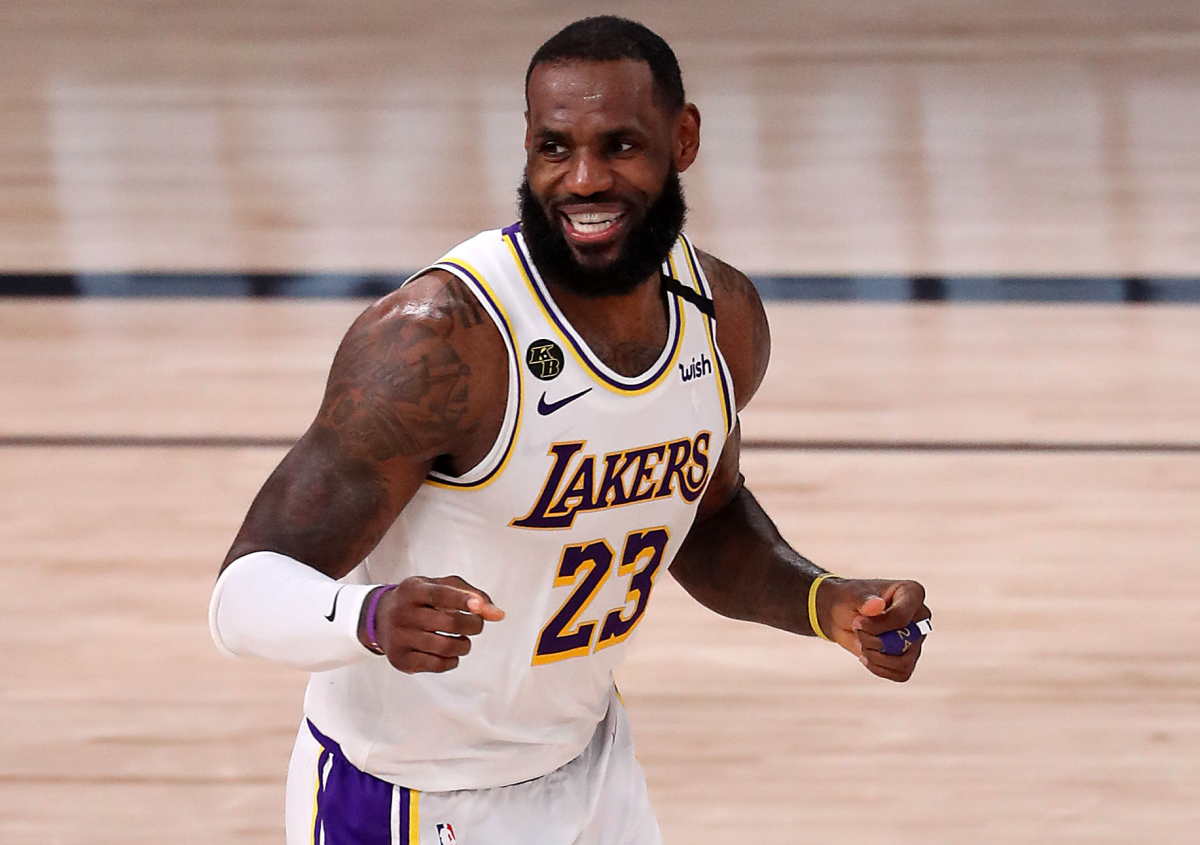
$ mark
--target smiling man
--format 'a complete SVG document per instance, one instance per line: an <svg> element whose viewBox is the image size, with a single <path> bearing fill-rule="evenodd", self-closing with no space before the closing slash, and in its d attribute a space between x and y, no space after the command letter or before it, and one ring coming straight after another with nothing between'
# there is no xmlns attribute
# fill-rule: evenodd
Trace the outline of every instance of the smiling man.
<svg viewBox="0 0 1200 845"><path fill-rule="evenodd" d="M721 614L834 640L879 677L904 682L914 669L929 612L917 582L834 578L790 548L741 481L737 414L755 393L768 365L769 333L760 300L745 275L694 247L681 231L686 212L679 178L699 152L700 114L686 102L678 64L668 45L641 24L604 16L571 24L537 50L527 73L527 159L518 224L472 237L366 311L350 328L334 360L324 400L313 424L265 483L234 542L213 593L209 625L223 650L272 659L313 672L288 776L287 842L500 845L642 845L661 841L613 677L664 568L701 602Z"/></svg>

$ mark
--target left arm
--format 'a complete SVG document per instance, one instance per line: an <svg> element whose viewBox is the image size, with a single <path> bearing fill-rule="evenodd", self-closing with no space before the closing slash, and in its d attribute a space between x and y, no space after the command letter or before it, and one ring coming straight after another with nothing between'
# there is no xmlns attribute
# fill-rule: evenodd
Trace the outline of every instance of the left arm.
<svg viewBox="0 0 1200 845"><path fill-rule="evenodd" d="M740 471L740 422L731 432L697 514L696 521L669 571L696 600L724 616L765 624L802 635L814 635L808 612L808 595L814 580L826 572L791 548L744 484ZM818 624L828 637L858 656L872 673L896 681L908 680L920 655L920 642L901 655L883 655L877 634L929 617L922 586L915 582L830 578L821 582L816 597ZM701 252L701 264L714 290L721 352L732 373L739 412L749 402L765 374L770 348L769 330L761 301L747 277L728 265Z"/></svg>

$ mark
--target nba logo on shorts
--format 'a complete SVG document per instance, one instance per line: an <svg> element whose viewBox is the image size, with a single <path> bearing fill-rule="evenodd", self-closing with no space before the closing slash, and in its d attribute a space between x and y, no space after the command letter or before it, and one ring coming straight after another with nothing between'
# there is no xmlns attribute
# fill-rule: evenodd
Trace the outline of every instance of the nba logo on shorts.
<svg viewBox="0 0 1200 845"><path fill-rule="evenodd" d="M438 840L438 845L456 845L456 839L451 824L437 824L436 829Z"/></svg>

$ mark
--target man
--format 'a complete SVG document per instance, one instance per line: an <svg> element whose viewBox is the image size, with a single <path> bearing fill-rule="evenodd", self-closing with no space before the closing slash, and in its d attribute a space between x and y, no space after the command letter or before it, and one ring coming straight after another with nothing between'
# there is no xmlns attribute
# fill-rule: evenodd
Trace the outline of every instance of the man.
<svg viewBox="0 0 1200 845"><path fill-rule="evenodd" d="M762 304L745 275L691 245L681 234L685 209L677 175L691 166L699 149L700 113L686 102L676 58L661 38L631 21L605 16L576 22L553 37L534 54L527 77L527 162L518 225L478 235L371 307L350 328L337 354L317 419L260 490L227 557L209 612L214 639L228 651L265 657L313 671L287 782L288 843L641 844L661 841L611 675L644 611L656 576L666 567L697 600L724 615L833 639L881 677L904 682L920 656L919 639L901 655L885 654L879 635L929 617L919 583L832 578L789 547L741 481L737 413L753 396L766 370L770 339Z"/></svg>

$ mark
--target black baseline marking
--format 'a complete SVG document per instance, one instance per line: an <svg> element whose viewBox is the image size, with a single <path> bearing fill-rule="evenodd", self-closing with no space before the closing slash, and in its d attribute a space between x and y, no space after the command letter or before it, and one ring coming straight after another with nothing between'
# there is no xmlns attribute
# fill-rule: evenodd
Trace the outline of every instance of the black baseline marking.
<svg viewBox="0 0 1200 845"><path fill-rule="evenodd" d="M742 440L742 449L748 451L853 452L934 453L1191 454L1200 454L1200 442L1084 441L1000 441L829 439L750 439ZM296 443L295 438L279 436L233 436L53 435L17 435L0 435L0 448L191 448L214 449L253 448L289 448Z"/></svg>

